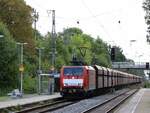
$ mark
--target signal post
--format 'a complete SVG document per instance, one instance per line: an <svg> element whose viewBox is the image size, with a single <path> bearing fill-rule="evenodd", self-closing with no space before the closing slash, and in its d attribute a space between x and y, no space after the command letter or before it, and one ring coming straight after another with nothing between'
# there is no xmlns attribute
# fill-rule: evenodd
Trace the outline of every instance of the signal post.
<svg viewBox="0 0 150 113"><path fill-rule="evenodd" d="M23 61L23 46L27 44L28 43L23 43L17 42L17 45L20 45L20 63L19 67L20 75L20 83L21 87L20 85L20 92L22 96L23 94L23 74L24 70Z"/></svg>
<svg viewBox="0 0 150 113"><path fill-rule="evenodd" d="M24 67L22 63L19 67L20 74L21 78L20 76L21 80L20 78L21 85L20 90L21 96L23 93L23 77Z"/></svg>

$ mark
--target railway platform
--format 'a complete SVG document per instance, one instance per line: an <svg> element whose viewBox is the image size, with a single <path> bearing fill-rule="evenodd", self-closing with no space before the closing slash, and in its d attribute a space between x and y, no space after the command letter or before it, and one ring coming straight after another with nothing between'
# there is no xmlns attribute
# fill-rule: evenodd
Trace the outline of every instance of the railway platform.
<svg viewBox="0 0 150 113"><path fill-rule="evenodd" d="M4 101L0 101L0 109L2 109L14 106L23 105L35 103L37 102L49 100L61 97L62 96L58 93L55 93L51 95L24 95L22 98L10 99Z"/></svg>
<svg viewBox="0 0 150 113"><path fill-rule="evenodd" d="M150 89L146 88L143 88L141 89L134 95L128 100L119 107L114 113L150 113Z"/></svg>

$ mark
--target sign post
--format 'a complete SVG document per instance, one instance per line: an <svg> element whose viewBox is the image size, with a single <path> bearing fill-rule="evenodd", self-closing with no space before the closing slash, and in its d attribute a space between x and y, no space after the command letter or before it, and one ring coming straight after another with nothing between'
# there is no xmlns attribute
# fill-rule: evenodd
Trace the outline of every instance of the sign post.
<svg viewBox="0 0 150 113"><path fill-rule="evenodd" d="M22 96L23 94L23 86L22 88L23 84L23 73L24 69L23 62L23 46L27 44L28 43L21 43L17 42L18 45L20 45L20 64L19 69L21 78L20 82L21 82L20 92Z"/></svg>
<svg viewBox="0 0 150 113"><path fill-rule="evenodd" d="M19 71L22 72L24 71L24 67L22 63L19 67Z"/></svg>
<svg viewBox="0 0 150 113"><path fill-rule="evenodd" d="M22 96L23 90L23 75L24 67L22 63L19 67L19 71L20 71L21 78L20 83L21 81L21 86L20 91Z"/></svg>
<svg viewBox="0 0 150 113"><path fill-rule="evenodd" d="M51 76L49 76L49 93L52 94L54 93L54 73L55 69L54 66L51 66L50 71Z"/></svg>

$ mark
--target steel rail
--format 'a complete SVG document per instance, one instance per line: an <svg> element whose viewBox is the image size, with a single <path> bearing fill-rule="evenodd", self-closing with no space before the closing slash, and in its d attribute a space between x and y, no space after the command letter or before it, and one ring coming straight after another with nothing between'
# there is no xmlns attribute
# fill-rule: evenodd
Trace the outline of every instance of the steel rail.
<svg viewBox="0 0 150 113"><path fill-rule="evenodd" d="M2 112L2 113L6 111L7 112L13 112L18 113L23 110L30 108L34 108L33 107L48 103L56 102L62 100L63 98L62 97L58 97L58 98L51 99L43 100L36 102L27 103L22 105L18 105L20 104L16 105L10 106L3 108L0 109L0 113Z"/></svg>
<svg viewBox="0 0 150 113"><path fill-rule="evenodd" d="M68 100L61 100L59 101L54 102L43 104L44 105L39 105L31 107L18 111L14 112L17 113L27 113L38 110L38 109L42 109L42 108L50 106L54 106L54 105L66 102Z"/></svg>
<svg viewBox="0 0 150 113"><path fill-rule="evenodd" d="M34 113L32 112L37 113L44 113L50 111L48 112L53 111L64 107L75 103L76 102L78 101L63 100L60 101L54 102L53 103L49 103L42 105L37 106L29 108L19 111L15 112L16 113Z"/></svg>
<svg viewBox="0 0 150 113"><path fill-rule="evenodd" d="M52 106L43 110L38 111L38 113L52 112L59 109L73 104L77 102L70 102L72 101L68 102L62 103L60 105Z"/></svg>
<svg viewBox="0 0 150 113"><path fill-rule="evenodd" d="M106 111L105 113L109 113L119 106L120 105L126 100L138 91L136 90L134 91L129 94L126 94L128 95L124 97L119 101L117 102L119 103L114 104L111 108Z"/></svg>
<svg viewBox="0 0 150 113"><path fill-rule="evenodd" d="M109 113L113 110L128 98L138 91L137 89L135 90L133 90L127 91L112 98L107 100L104 102L100 104L98 104L94 106L93 106L86 110L81 113L94 113L94 111L97 111L95 113ZM123 97L125 98L123 98L119 101L116 103L114 103L114 100L119 98ZM112 105L113 106L107 105L110 103L113 102ZM104 108L107 110L102 109ZM127 94L128 93L130 94Z"/></svg>

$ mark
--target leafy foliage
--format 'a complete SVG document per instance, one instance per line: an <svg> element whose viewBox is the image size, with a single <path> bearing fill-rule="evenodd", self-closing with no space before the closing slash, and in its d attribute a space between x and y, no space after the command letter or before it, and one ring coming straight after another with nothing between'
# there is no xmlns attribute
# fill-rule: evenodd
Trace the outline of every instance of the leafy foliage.
<svg viewBox="0 0 150 113"><path fill-rule="evenodd" d="M0 22L0 31L1 35L5 36L3 37L1 37L0 40L0 88L6 88L6 86L9 87L16 87L17 85L18 80L17 73L18 68L17 67L17 53L16 44L14 40L12 38L8 30L4 24Z"/></svg>
<svg viewBox="0 0 150 113"><path fill-rule="evenodd" d="M115 61L118 62L125 62L127 60L123 53L123 50L119 47L115 46Z"/></svg>
<svg viewBox="0 0 150 113"><path fill-rule="evenodd" d="M150 82L148 80L144 82L144 88L150 88Z"/></svg>
<svg viewBox="0 0 150 113"><path fill-rule="evenodd" d="M60 69L62 65L73 65L69 62L72 60L72 56L75 55L79 60L83 60L87 65L91 65L96 64L108 67L112 66L111 65L111 63L108 48L107 44L102 41L99 37L96 39L95 39L89 35L83 33L80 29L76 28L69 28L68 29L64 29L64 30L62 33L58 33L57 35L56 42L56 49L57 53L56 58L56 69ZM51 39L51 35L50 33L46 35L46 38L43 44L43 45L45 48L44 58L48 59L47 60L48 63L51 62L51 57L49 54L48 57L46 57L47 53L52 50L51 49L50 45L52 40ZM50 63L49 67L51 65Z"/></svg>
<svg viewBox="0 0 150 113"><path fill-rule="evenodd" d="M32 9L32 8L25 3L24 0L0 0L0 20L7 25L8 28L14 39L18 42L27 42L28 44L28 52L29 50L31 55L32 54L34 50L34 46L35 46L33 39L32 20L32 15L31 17Z"/></svg>
<svg viewBox="0 0 150 113"><path fill-rule="evenodd" d="M25 83L24 88L25 93L35 93L37 89L36 90L37 87L36 78L31 78L33 77L27 75L25 76L24 77L24 85Z"/></svg>
<svg viewBox="0 0 150 113"><path fill-rule="evenodd" d="M4 38L0 38L0 75L0 90L6 86L9 86L6 89L16 88L19 82L18 78L20 78L18 75L18 65L19 61L16 59L20 59L20 54L18 55L20 52L16 45L16 42L25 42L29 43L24 47L24 63L25 69L24 76L25 74L24 81L24 86L25 92L36 92L36 81L34 77L37 75L38 63L38 52L35 47L36 46L39 48L44 48L42 51L41 62L42 60L42 70L46 71L47 74L50 71L52 64L51 65L52 53L51 55L52 49L52 40L51 33L49 33L45 36L43 36L36 30L32 29L32 23L34 18L32 12L32 8L25 3L24 0L0 0L0 12L1 10L0 17L0 34L4 34ZM72 65L70 62L75 55L79 60L85 61L87 65L92 65L96 64L104 66L109 67L111 66L111 62L110 58L108 45L105 43L98 37L95 39L89 35L83 33L82 29L76 28L68 28L61 32L56 34L56 52L57 50L56 57L55 67L58 71L64 65ZM120 48L117 57L118 61L125 59ZM33 33L36 33L36 41L33 35Z"/></svg>
<svg viewBox="0 0 150 113"><path fill-rule="evenodd" d="M93 62L97 63L96 64L108 67L112 66L111 65L111 63L109 53L107 44L105 43L98 37L95 41L95 43L93 43L92 47L92 51L96 61L91 61Z"/></svg>
<svg viewBox="0 0 150 113"><path fill-rule="evenodd" d="M147 33L148 33L146 37L147 37L147 42L149 42L150 44L150 0L144 0L143 5L143 7L146 13L145 18L145 19L147 26Z"/></svg>

